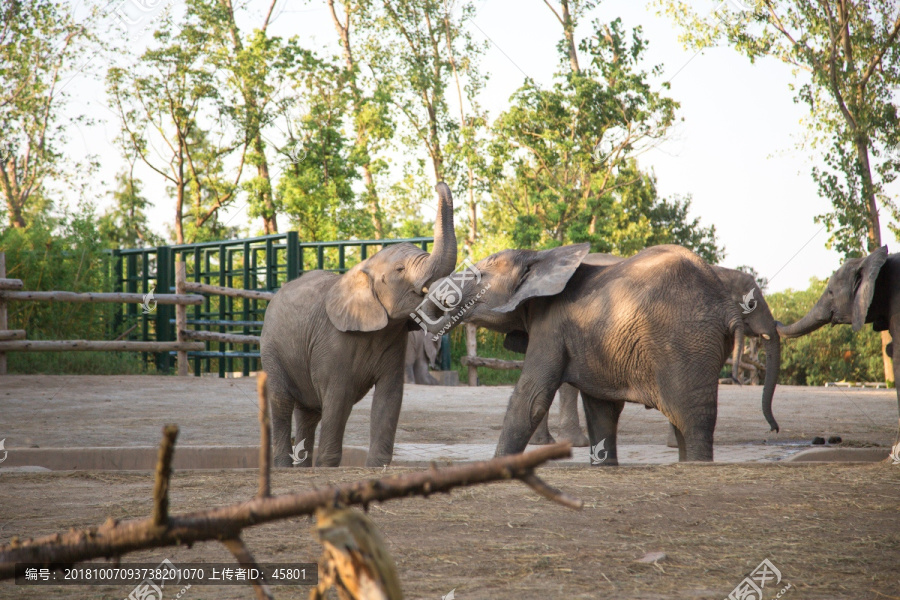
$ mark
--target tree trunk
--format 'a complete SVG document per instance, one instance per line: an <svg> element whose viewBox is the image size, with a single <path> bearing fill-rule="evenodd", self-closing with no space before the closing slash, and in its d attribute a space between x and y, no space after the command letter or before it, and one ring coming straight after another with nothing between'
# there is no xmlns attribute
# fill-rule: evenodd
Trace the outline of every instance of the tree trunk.
<svg viewBox="0 0 900 600"><path fill-rule="evenodd" d="M568 51L571 69L574 74L579 75L580 71L574 37L574 24L571 18L568 0L561 0L563 25L565 37L567 44Z"/></svg>

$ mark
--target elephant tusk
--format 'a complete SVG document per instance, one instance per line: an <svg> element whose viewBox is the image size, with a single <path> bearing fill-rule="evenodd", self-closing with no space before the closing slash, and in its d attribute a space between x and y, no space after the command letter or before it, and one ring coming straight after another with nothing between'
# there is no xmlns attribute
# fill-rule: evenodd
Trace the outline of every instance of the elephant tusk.
<svg viewBox="0 0 900 600"><path fill-rule="evenodd" d="M762 336L765 340L769 340L770 338L771 337L767 334L762 334Z"/></svg>
<svg viewBox="0 0 900 600"><path fill-rule="evenodd" d="M427 294L429 290L427 286L423 286L422 291L423 294Z"/></svg>

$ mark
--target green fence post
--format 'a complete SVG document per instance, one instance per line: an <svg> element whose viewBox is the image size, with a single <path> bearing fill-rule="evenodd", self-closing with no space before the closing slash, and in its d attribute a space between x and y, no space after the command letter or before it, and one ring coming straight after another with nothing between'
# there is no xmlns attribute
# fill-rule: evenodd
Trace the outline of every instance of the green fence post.
<svg viewBox="0 0 900 600"><path fill-rule="evenodd" d="M165 294L170 293L170 266L171 248L167 246L158 246L157 251L157 274L156 291ZM165 342L172 341L171 330L168 320L171 306L158 304L156 308L155 328L157 341ZM158 352L156 356L157 368L163 372L168 372L171 361L168 352Z"/></svg>
<svg viewBox="0 0 900 600"><path fill-rule="evenodd" d="M344 273L346 269L345 268L345 246L342 242L339 246L339 258L338 269L340 273Z"/></svg>
<svg viewBox="0 0 900 600"><path fill-rule="evenodd" d="M300 274L302 267L300 263L300 252L298 232L294 231L287 232L286 247L286 282L297 278Z"/></svg>

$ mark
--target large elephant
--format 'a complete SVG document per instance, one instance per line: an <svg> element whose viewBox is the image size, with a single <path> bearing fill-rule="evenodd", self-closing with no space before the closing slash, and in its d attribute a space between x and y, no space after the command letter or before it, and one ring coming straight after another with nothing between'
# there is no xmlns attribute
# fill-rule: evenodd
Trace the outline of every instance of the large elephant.
<svg viewBox="0 0 900 600"><path fill-rule="evenodd" d="M428 285L454 271L457 253L451 192L443 182L435 186L440 198L434 230L434 243L431 255L409 243L389 245L341 275L323 271L312 271L284 285L268 305L261 337L261 366L267 372L272 421L275 466L291 466L291 413L296 406L300 416L296 440L303 440L307 458L299 464L310 466L317 423L322 422L317 465L334 466L340 465L344 430L352 407L374 386L367 467L390 464L403 392L404 362L409 328L409 314L421 303Z"/></svg>
<svg viewBox="0 0 900 600"><path fill-rule="evenodd" d="M431 332L443 332L465 321L506 334L505 347L526 353L523 368L509 402L497 448L497 456L521 452L547 411L560 384L570 383L582 392L591 446L604 442L605 464L617 465L616 434L618 419L627 400L660 410L677 429L680 460L712 460L719 372L731 350L738 347L744 333L740 314L709 265L689 250L676 246L655 246L605 269L581 264L589 248L588 243L541 251L505 250L477 262L474 270L461 271L434 284L423 320ZM443 314L439 308L455 307Z"/></svg>
<svg viewBox="0 0 900 600"><path fill-rule="evenodd" d="M409 332L405 358L405 383L411 383L423 385L437 385L440 383L429 373L429 365L434 363L440 346L440 340L435 340L423 330L419 329Z"/></svg>
<svg viewBox="0 0 900 600"><path fill-rule="evenodd" d="M821 297L805 316L791 325L778 324L778 331L782 337L791 338L808 334L827 324L851 324L854 331L858 331L867 323L871 323L875 331L889 331L893 340L886 350L892 359L895 382L900 382L900 352L894 352L896 340L900 340L900 254L888 254L887 246L883 246L865 257L850 259L833 273ZM897 385L898 407L900 409L900 384Z"/></svg>
<svg viewBox="0 0 900 600"><path fill-rule="evenodd" d="M710 265L724 285L732 300L741 310L745 337L761 337L766 356L766 373L762 396L762 411L773 432L780 431L772 412L772 401L780 370L781 346L775 320L754 277L746 272L715 265ZM560 413L559 439L570 441L574 446L585 446L589 443L581 430L577 408L578 391L570 385L564 383L559 389ZM622 257L600 253L587 254L582 263L602 267L613 265L626 259ZM529 443L546 444L555 442L549 431L548 422L545 416ZM668 445L673 446L677 443L673 428Z"/></svg>

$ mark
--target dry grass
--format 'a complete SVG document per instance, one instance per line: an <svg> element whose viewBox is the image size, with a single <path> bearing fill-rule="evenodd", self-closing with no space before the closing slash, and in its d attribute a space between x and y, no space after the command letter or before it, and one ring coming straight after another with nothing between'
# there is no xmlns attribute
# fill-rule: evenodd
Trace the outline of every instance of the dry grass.
<svg viewBox="0 0 900 600"><path fill-rule="evenodd" d="M424 499L411 499L370 507L371 516L383 532L397 563L407 598L438 598L455 588L457 598L710 598L722 599L765 558L769 558L793 586L786 598L900 598L900 467L885 465L768 465L678 465L654 467L545 469L541 472L549 483L585 500L585 510L576 513L539 498L523 485L513 482L477 487ZM1 540L20 534L38 535L101 522L106 516L139 517L149 514L152 479L148 473L87 473L4 474L0 484ZM235 502L255 493L255 471L194 472L175 473L171 494L172 513ZM247 530L247 543L260 561L314 561L321 553L304 518ZM280 493L381 475L369 469L275 471L272 490ZM124 598L130 590L111 587L15 588L8 582L0 583L0 598ZM226 551L213 543L138 553L125 560L230 561ZM193 587L187 598L252 598L251 588ZM308 588L277 587L276 598L306 598ZM664 551L668 557L654 565L634 562L651 551Z"/></svg>

